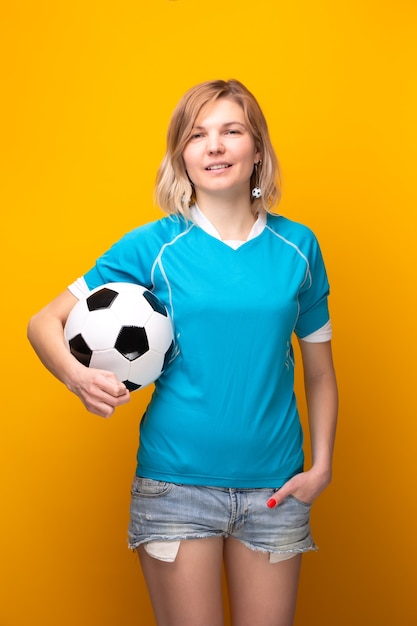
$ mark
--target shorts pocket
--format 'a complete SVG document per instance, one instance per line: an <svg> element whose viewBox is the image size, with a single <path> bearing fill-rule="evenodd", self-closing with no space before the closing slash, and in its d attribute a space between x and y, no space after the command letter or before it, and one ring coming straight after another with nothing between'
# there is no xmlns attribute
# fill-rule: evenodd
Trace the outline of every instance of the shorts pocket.
<svg viewBox="0 0 417 626"><path fill-rule="evenodd" d="M162 481L136 476L133 481L131 492L132 497L159 497L168 494L172 490L173 484L165 481Z"/></svg>
<svg viewBox="0 0 417 626"><path fill-rule="evenodd" d="M309 510L312 506L312 503L308 503L298 499L298 498L292 495L289 495L288 497L304 507L308 508Z"/></svg>

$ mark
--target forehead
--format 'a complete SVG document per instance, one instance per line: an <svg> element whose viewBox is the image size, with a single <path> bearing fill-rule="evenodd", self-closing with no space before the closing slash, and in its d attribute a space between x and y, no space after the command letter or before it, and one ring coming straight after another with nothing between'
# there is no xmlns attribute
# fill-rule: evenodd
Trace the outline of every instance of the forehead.
<svg viewBox="0 0 417 626"><path fill-rule="evenodd" d="M220 98L217 100L207 104L202 107L197 116L195 122L195 126L204 126L212 124L226 124L232 122L246 123L245 116L243 109L235 100L228 98Z"/></svg>

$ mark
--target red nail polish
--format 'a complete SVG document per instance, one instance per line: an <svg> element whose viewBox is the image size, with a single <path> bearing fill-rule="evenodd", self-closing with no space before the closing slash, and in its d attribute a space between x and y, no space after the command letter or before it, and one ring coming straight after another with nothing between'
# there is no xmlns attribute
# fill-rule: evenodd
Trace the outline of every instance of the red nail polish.
<svg viewBox="0 0 417 626"><path fill-rule="evenodd" d="M276 501L272 498L267 501L267 506L270 508L272 508L276 506Z"/></svg>

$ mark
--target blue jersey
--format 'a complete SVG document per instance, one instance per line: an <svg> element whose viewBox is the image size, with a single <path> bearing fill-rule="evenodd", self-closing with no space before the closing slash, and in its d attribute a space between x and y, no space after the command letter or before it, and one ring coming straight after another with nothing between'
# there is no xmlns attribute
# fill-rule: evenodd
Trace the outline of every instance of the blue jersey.
<svg viewBox="0 0 417 626"><path fill-rule="evenodd" d="M138 228L125 236L97 261L95 266L84 277L90 290L104 283L122 281L139 283L149 288L166 304L174 322L179 354L155 385L154 393L141 422L137 469L137 475L176 483L240 488L259 487L279 487L303 467L303 437L294 392L293 333L303 338L325 325L329 319L327 299L329 288L325 269L317 240L309 228L279 216L268 214L265 227L261 233L235 250L182 217L171 216Z"/></svg>

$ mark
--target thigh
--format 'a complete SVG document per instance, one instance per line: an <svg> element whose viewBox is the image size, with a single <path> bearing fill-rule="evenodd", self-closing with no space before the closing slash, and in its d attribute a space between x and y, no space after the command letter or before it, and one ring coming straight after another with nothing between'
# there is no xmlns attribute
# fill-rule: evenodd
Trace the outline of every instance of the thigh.
<svg viewBox="0 0 417 626"><path fill-rule="evenodd" d="M138 552L158 626L223 626L222 573L223 538L216 537L201 539L182 540L176 559L172 564L158 560L148 555L141 545Z"/></svg>
<svg viewBox="0 0 417 626"><path fill-rule="evenodd" d="M301 561L300 553L287 560L272 564L268 561L270 554L250 549L238 540L229 537L225 542L225 567L233 626L292 626L294 618Z"/></svg>

